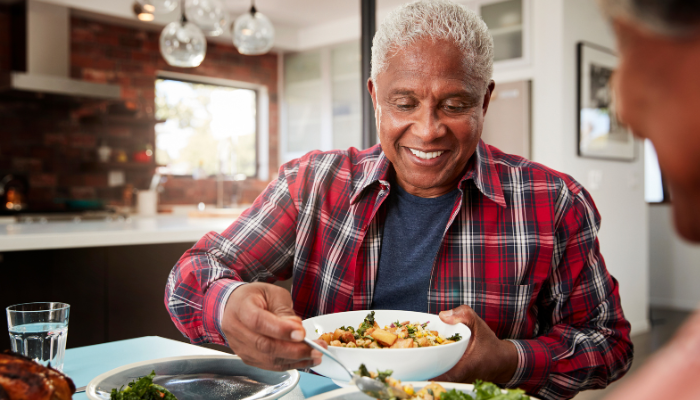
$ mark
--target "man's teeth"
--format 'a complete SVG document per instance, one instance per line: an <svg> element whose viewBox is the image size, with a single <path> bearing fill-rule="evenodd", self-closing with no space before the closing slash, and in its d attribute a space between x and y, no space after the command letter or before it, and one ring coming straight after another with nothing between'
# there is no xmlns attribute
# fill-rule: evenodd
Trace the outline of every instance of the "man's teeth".
<svg viewBox="0 0 700 400"><path fill-rule="evenodd" d="M444 151L428 152L424 152L417 150L409 148L409 149L413 154L422 159L426 159L427 160L432 159L441 155Z"/></svg>

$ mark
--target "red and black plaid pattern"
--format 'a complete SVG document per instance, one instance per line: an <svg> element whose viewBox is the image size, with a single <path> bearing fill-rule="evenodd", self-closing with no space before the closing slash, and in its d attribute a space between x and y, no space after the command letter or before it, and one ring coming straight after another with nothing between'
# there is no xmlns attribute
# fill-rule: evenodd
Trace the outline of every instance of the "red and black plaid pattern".
<svg viewBox="0 0 700 400"><path fill-rule="evenodd" d="M601 388L624 374L630 367L633 349L629 338L630 326L622 313L617 282L608 272L598 246L599 215L589 194L573 178L480 142L459 185L461 193L456 200L434 264L428 294L429 312L436 313L465 304L473 308L501 338L512 340L519 352L519 367L508 386L525 388L530 394L547 399L571 398L582 389ZM292 279L295 312L303 318L335 312L366 309L371 305L382 240L383 202L391 189L392 167L379 146L363 151L312 152L281 167L278 177L224 233L209 233L180 258L167 282L165 302L175 324L194 343L212 342L226 344L219 324L227 295L242 282Z"/></svg>

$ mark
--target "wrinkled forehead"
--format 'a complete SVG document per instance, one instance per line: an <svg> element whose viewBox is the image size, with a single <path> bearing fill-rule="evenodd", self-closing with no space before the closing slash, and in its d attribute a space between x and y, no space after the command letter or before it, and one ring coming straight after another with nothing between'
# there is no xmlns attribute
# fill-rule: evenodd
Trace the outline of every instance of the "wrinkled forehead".
<svg viewBox="0 0 700 400"><path fill-rule="evenodd" d="M477 92L478 81L463 50L453 43L445 40L437 40L423 39L400 47L393 47L388 55L385 69L377 75L377 80L376 84L380 87L394 84L396 80L431 81L443 81L461 85Z"/></svg>

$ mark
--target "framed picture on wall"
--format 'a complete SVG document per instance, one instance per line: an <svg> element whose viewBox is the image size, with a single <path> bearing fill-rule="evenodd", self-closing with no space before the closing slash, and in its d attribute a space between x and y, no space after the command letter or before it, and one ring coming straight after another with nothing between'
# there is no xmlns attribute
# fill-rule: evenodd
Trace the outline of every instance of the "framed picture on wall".
<svg viewBox="0 0 700 400"><path fill-rule="evenodd" d="M578 115L577 121L578 141L578 155L584 157L626 161L631 161L635 159L635 140L629 129L618 120L616 116L612 90L610 86L612 75L617 66L618 59L613 51L597 45L580 41L577 45Z"/></svg>

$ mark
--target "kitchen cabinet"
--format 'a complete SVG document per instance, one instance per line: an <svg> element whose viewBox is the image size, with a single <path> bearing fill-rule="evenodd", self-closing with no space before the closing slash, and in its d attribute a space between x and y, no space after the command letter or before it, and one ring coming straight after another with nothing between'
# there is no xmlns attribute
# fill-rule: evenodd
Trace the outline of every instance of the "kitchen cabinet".
<svg viewBox="0 0 700 400"><path fill-rule="evenodd" d="M73 347L100 343L106 341L106 319L104 298L106 291L106 270L107 254L100 248L78 249L3 252L0 264L0 307L3 313L3 322L0 328L7 333L7 321L5 317L5 308L10 305L20 303L56 301L71 304L68 346ZM6 335L1 350L9 348L10 343Z"/></svg>
<svg viewBox="0 0 700 400"><path fill-rule="evenodd" d="M530 63L530 36L531 32L530 19L531 0L472 0L465 4L478 13L487 25L494 41L494 69L520 67Z"/></svg>
<svg viewBox="0 0 700 400"><path fill-rule="evenodd" d="M178 340L185 340L170 319L163 302L165 285L169 272L179 258L194 243L170 243L168 244L121 246L31 251L3 252L0 264L0 306L3 310L9 305L27 302L56 301L65 302L71 305L71 309L67 347L71 348L149 335L155 335ZM2 349L9 348L9 340L2 341ZM6 320L3 316L4 323L0 327L6 331Z"/></svg>
<svg viewBox="0 0 700 400"><path fill-rule="evenodd" d="M67 347L71 348L145 336L158 336L188 342L172 322L164 304L165 284L172 268L183 253L195 244L189 242L160 244L4 252L0 254L0 308L4 311L7 306L20 303L55 301L69 303L71 307ZM0 350L9 349L10 343L6 334ZM4 315L0 329L7 333L7 321ZM289 290L292 279L278 283ZM206 345L224 351L223 347L215 345Z"/></svg>

